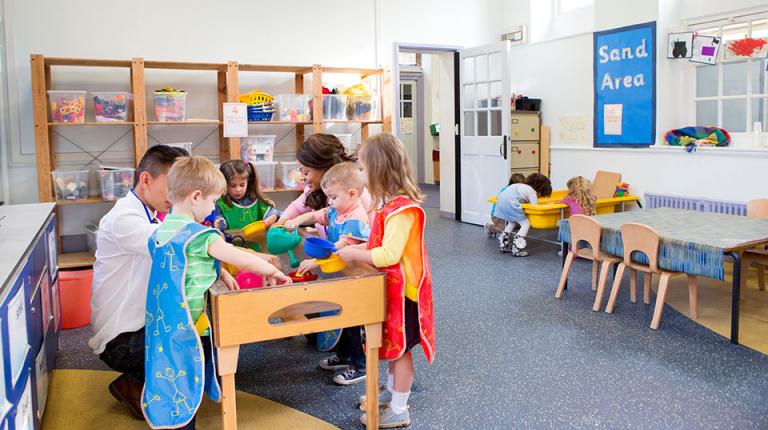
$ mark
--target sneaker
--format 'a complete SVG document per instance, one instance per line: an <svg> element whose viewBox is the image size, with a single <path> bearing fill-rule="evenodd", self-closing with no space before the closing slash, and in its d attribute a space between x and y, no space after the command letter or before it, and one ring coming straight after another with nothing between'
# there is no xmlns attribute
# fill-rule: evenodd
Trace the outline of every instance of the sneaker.
<svg viewBox="0 0 768 430"><path fill-rule="evenodd" d="M510 252L512 256L517 257L527 257L528 255L527 251L519 249L513 244L512 243L512 248L507 252Z"/></svg>
<svg viewBox="0 0 768 430"><path fill-rule="evenodd" d="M411 424L409 412L408 408L402 414L395 414L388 405L379 411L379 421L378 428L382 429L406 427ZM367 420L367 415L363 414L360 419L362 424L366 426Z"/></svg>
<svg viewBox="0 0 768 430"><path fill-rule="evenodd" d="M502 232L499 237L499 248L500 252L505 253L510 251L510 234L505 232Z"/></svg>
<svg viewBox="0 0 768 430"><path fill-rule="evenodd" d="M380 408L387 405L391 401L392 395L390 391L385 388L387 387L383 385L379 387L379 391L378 400ZM359 397L359 409L364 412L366 411L366 404L367 396L364 394Z"/></svg>
<svg viewBox="0 0 768 430"><path fill-rule="evenodd" d="M524 237L519 235L515 235L513 241L514 246L520 250L524 249L527 245L527 243Z"/></svg>
<svg viewBox="0 0 768 430"><path fill-rule="evenodd" d="M351 365L351 360L343 360L338 357L338 355L334 355L330 357L321 361L319 367L326 370L336 371L349 368Z"/></svg>
<svg viewBox="0 0 768 430"><path fill-rule="evenodd" d="M360 370L350 366L346 369L336 374L333 378L333 382L340 385L350 385L365 381L366 377L366 370Z"/></svg>

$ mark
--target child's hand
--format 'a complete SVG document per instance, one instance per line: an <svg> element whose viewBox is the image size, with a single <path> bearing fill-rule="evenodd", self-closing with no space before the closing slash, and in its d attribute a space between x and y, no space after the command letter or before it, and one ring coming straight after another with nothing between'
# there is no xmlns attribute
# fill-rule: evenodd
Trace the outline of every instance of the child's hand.
<svg viewBox="0 0 768 430"><path fill-rule="evenodd" d="M276 267L277 269L282 270L282 264L278 256L270 254L252 251L252 255L253 254L266 261Z"/></svg>
<svg viewBox="0 0 768 430"><path fill-rule="evenodd" d="M337 251L343 248L348 246L348 244L347 242L343 240L338 240L334 245Z"/></svg>
<svg viewBox="0 0 768 430"><path fill-rule="evenodd" d="M272 215L264 219L264 223L266 228L270 228L273 224L275 224L278 219L277 215Z"/></svg>
<svg viewBox="0 0 768 430"><path fill-rule="evenodd" d="M240 286L231 274L227 270L222 270L220 276L221 280L230 291L240 290Z"/></svg>
<svg viewBox="0 0 768 430"><path fill-rule="evenodd" d="M346 262L352 262L357 261L356 257L358 250L354 247L346 246L341 249L337 250L337 254L340 258Z"/></svg>
<svg viewBox="0 0 768 430"><path fill-rule="evenodd" d="M271 275L267 275L267 285L285 285L292 284L292 279L279 270L275 270Z"/></svg>
<svg viewBox="0 0 768 430"><path fill-rule="evenodd" d="M297 270L297 275L299 276L303 276L306 272L319 268L319 266L315 261L314 259L309 259L301 262Z"/></svg>
<svg viewBox="0 0 768 430"><path fill-rule="evenodd" d="M218 218L214 221L213 226L213 227L219 230L223 230L222 231L226 229L226 223L224 219L222 218Z"/></svg>

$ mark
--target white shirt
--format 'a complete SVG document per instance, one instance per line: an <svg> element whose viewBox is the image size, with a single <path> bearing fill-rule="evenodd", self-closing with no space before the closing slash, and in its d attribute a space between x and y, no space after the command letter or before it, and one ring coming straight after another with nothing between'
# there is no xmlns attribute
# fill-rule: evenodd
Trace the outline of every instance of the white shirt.
<svg viewBox="0 0 768 430"><path fill-rule="evenodd" d="M118 200L115 205L100 221L97 239L91 302L91 325L94 335L88 342L95 354L100 354L105 348L106 344L121 333L137 331L145 325L146 298L151 267L151 259L148 246L148 239L159 225L150 221L157 214L150 210L132 192Z"/></svg>

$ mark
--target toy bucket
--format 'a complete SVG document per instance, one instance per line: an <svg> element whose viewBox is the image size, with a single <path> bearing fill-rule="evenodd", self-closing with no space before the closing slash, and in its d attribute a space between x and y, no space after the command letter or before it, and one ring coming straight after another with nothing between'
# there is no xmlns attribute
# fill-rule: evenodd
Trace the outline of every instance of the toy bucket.
<svg viewBox="0 0 768 430"><path fill-rule="evenodd" d="M325 259L315 259L316 263L320 266L321 271L325 273L333 273L338 272L342 270L346 267L346 263L339 256L335 254L331 254L331 256Z"/></svg>

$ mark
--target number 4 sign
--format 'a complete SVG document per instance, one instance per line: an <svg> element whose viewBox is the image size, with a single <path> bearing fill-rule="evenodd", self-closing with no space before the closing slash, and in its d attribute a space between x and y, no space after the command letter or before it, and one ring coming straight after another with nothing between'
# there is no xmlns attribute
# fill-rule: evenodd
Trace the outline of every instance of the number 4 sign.
<svg viewBox="0 0 768 430"><path fill-rule="evenodd" d="M223 117L224 121L224 129L223 133L224 137L248 137L247 105L243 103L223 103L223 109L224 113Z"/></svg>

